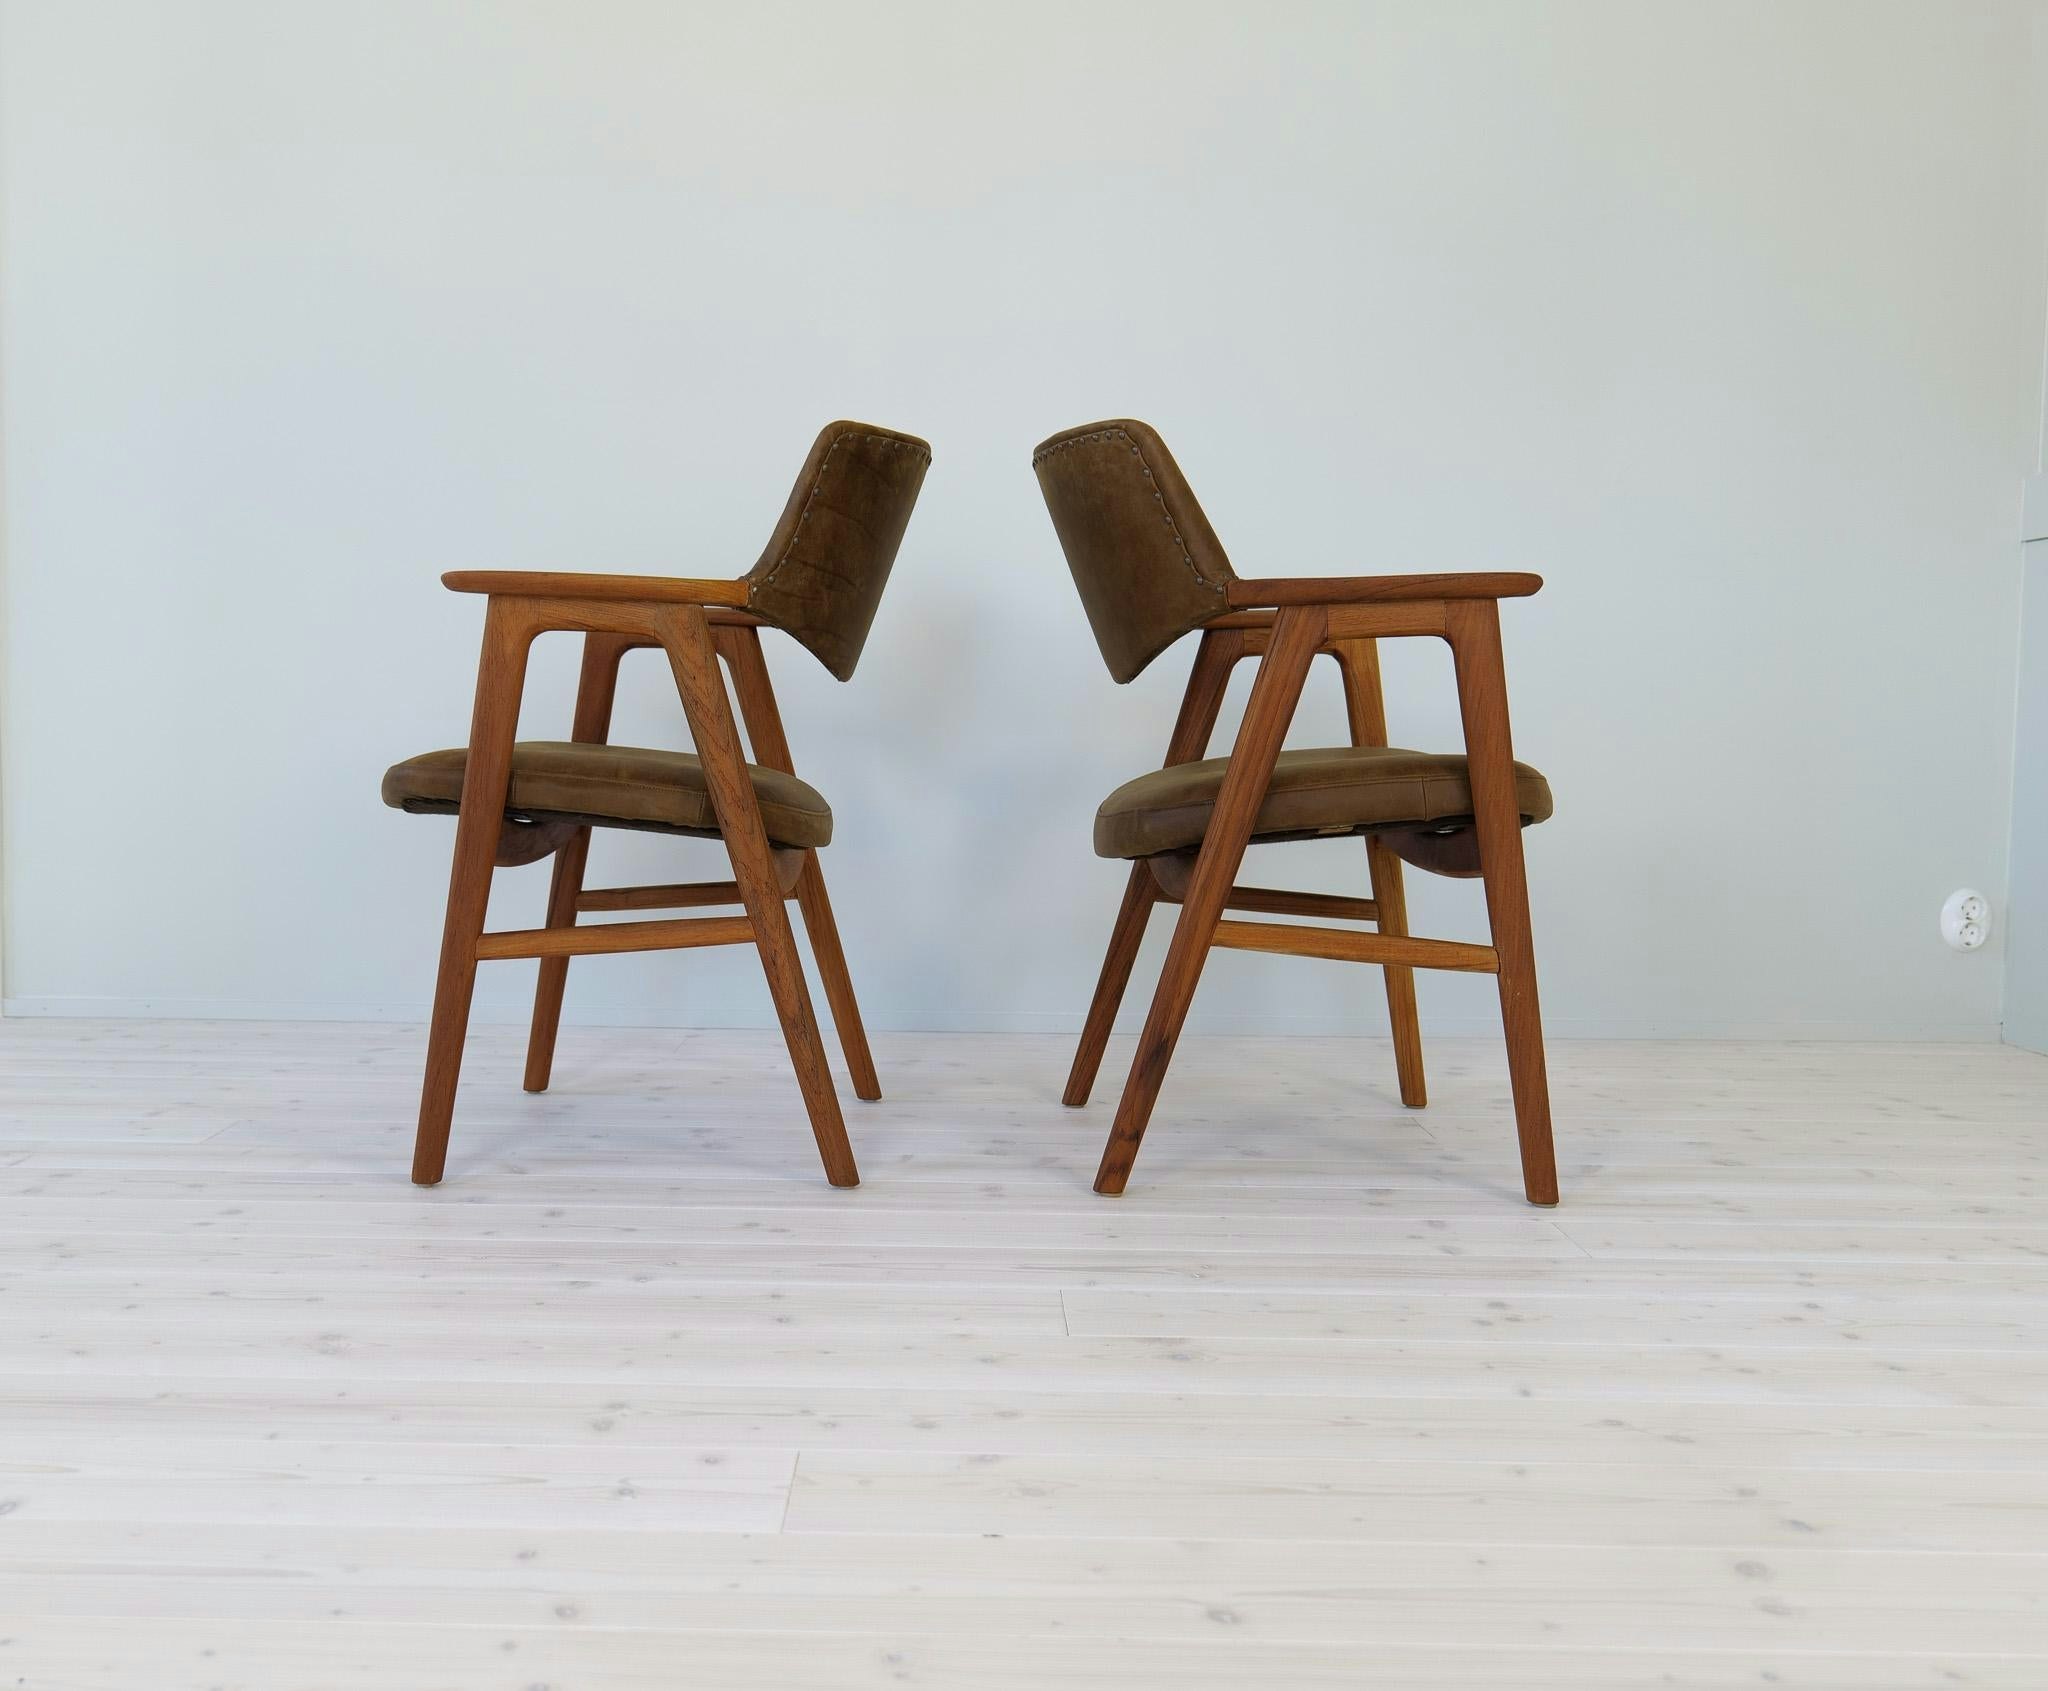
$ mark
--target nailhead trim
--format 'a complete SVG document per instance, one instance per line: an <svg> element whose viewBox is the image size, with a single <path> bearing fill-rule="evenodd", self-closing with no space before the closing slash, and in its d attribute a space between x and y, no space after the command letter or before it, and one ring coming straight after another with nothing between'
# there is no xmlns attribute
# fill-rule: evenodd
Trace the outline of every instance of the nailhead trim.
<svg viewBox="0 0 2048 1691"><path fill-rule="evenodd" d="M1110 428L1070 437L1034 453L1032 464L1035 471L1047 460L1074 447L1120 440L1129 444L1132 455L1138 458L1142 474L1148 483L1153 483L1153 497L1160 510L1162 523L1174 542L1187 568L1201 586L1219 596L1225 595L1225 587L1208 579L1197 565L1165 506L1163 495L1157 488L1156 480L1139 447L1125 429Z"/></svg>
<svg viewBox="0 0 2048 1691"><path fill-rule="evenodd" d="M843 440L855 439L913 452L929 465L930 453L913 446L910 442L888 436L847 431L834 437L820 466L792 536L782 555L756 585L765 586L772 584L783 565L794 555L834 454Z"/></svg>

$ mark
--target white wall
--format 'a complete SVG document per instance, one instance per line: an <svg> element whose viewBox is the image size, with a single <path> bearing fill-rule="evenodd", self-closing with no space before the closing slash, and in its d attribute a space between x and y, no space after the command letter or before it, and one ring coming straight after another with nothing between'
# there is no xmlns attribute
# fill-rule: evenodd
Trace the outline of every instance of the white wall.
<svg viewBox="0 0 2048 1691"><path fill-rule="evenodd" d="M2048 1053L2048 537L2026 545L2016 729L2014 811L2006 927L2007 971L2003 1032L2007 1041Z"/></svg>
<svg viewBox="0 0 2048 1691"><path fill-rule="evenodd" d="M2006 1041L2048 1054L2048 367L2043 368L2035 473L2023 489L2022 597L2018 633L2012 833L2003 927L2006 968L2002 1033ZM2036 134L2048 135L2048 13L2036 20L2033 61Z"/></svg>
<svg viewBox="0 0 2048 1691"><path fill-rule="evenodd" d="M2006 1040L2048 1054L2048 369L2043 370L2036 473L2026 485L2023 503L2023 585L2018 641L2012 834L2004 929L2006 960L2003 1035ZM2048 25L2035 34L2036 125L2048 130Z"/></svg>
<svg viewBox="0 0 2048 1691"><path fill-rule="evenodd" d="M776 657L798 758L839 810L827 869L876 1026L1076 1026L1123 873L1088 854L1092 806L1164 746L1185 657L1118 691L1102 673L1027 469L1037 438L1106 413L1148 417L1171 441L1245 574L1533 566L1551 586L1506 614L1519 747L1553 777L1560 814L1529 841L1547 1008L1556 1033L1996 1036L2000 961L1941 949L1932 916L1956 884L2004 885L2015 686L2011 651L1946 634L1957 602L2014 617L2013 506L2032 459L2043 314L2043 171L2026 115L2034 5L945 5L431 4L15 0L6 13L0 297L10 621L5 671L6 987L15 1011L417 1015L428 997L451 830L377 805L382 766L463 732L480 607L435 585L455 564L733 574L755 556L813 429L842 414L927 434L937 457L862 673L842 690L791 649ZM766 1021L752 962L732 952L579 963L570 1014L593 1020ZM1378 1027L1376 980L1335 966L1235 956L1217 961L1196 1012L1209 1026ZM1456 744L1447 662L1416 648L1390 664L1398 739ZM607 874L710 872L712 848L625 838L602 847ZM1342 844L1269 853L1259 877L1363 884L1362 853ZM652 665L629 674L621 733L679 744L677 713ZM1486 982L1430 977L1424 1014L1438 1029L1495 1026ZM527 731L566 724L574 657L543 649ZM1476 933L1477 890L1437 881L1415 899L1435 932ZM528 966L486 970L480 1013L518 1013ZM545 870L505 876L502 915L532 920ZM1323 681L1301 737L1336 734L1334 683Z"/></svg>

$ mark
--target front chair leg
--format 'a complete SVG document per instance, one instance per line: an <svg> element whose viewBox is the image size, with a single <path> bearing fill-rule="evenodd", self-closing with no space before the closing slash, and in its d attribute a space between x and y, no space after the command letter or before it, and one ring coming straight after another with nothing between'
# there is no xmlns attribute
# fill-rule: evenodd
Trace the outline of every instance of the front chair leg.
<svg viewBox="0 0 2048 1691"><path fill-rule="evenodd" d="M1169 950L1095 1182L1097 1193L1116 1194L1124 1189L1272 775L1275 762L1313 659L1327 629L1327 617L1320 607L1286 607L1278 613L1182 904Z"/></svg>
<svg viewBox="0 0 2048 1691"><path fill-rule="evenodd" d="M510 776L512 751L531 634L494 603L487 615L457 829L411 1178L417 1185L436 1185L443 1174L477 965L477 943L484 926Z"/></svg>
<svg viewBox="0 0 2048 1691"><path fill-rule="evenodd" d="M1498 982L1526 1197L1531 1204L1554 1205L1559 1195L1514 768L1496 602L1490 600L1454 601L1448 608L1447 632L1455 658L1477 834L1493 945L1498 956Z"/></svg>
<svg viewBox="0 0 2048 1691"><path fill-rule="evenodd" d="M685 607L662 613L660 627L725 844L728 851L828 1179L833 1186L856 1186L858 1175L787 914L784 897L720 673L710 629L701 609Z"/></svg>

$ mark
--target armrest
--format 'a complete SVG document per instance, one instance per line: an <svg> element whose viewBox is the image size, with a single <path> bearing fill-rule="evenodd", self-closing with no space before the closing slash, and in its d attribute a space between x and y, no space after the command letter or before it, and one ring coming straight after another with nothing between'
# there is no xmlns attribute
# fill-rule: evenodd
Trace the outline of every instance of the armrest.
<svg viewBox="0 0 2048 1691"><path fill-rule="evenodd" d="M1232 581L1227 588L1227 604L1232 608L1354 604L1463 599L1494 599L1532 595L1542 587L1542 577L1531 573L1503 572L1349 577L1282 578Z"/></svg>
<svg viewBox="0 0 2048 1691"><path fill-rule="evenodd" d="M719 581L564 572L522 571L451 571L442 576L443 584L453 591L511 597L628 601L742 608L748 603L745 580Z"/></svg>

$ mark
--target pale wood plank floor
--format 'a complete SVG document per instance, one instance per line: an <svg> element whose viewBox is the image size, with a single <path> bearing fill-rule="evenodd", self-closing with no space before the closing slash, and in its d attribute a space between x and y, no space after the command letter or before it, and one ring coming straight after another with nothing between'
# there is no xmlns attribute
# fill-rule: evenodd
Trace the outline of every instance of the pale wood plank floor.
<svg viewBox="0 0 2048 1691"><path fill-rule="evenodd" d="M1546 1213L1520 1203L1503 1067L1491 1042L1434 1042L1428 1112L1399 1108L1386 1047L1367 1041L1190 1042L1175 1068L1129 1197L1087 1191L1115 1086L1084 1114L1058 1107L1067 1040L920 1036L879 1041L887 1101L848 1110L867 1185L827 1189L773 1037L568 1029L550 1096L522 1095L514 1029L474 1035L447 1185L422 1193L405 1182L419 1030L331 1025L0 1022L0 1686L37 1691L490 1691L1288 1688L2048 1688L2048 1060L1991 1047L1557 1044L1552 1055L1566 1204Z"/></svg>

